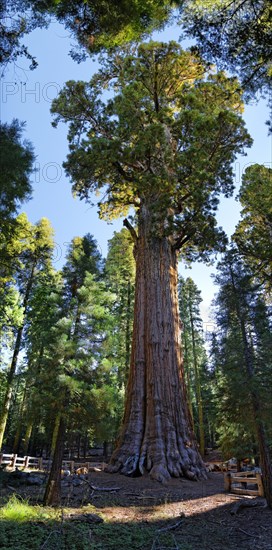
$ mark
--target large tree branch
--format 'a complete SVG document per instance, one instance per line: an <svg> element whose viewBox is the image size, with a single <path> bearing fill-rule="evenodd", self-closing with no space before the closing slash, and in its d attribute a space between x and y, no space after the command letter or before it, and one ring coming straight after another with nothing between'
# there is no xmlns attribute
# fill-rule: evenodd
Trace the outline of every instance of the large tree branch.
<svg viewBox="0 0 272 550"><path fill-rule="evenodd" d="M187 193L181 197L180 196L176 202L176 206L172 209L174 209L175 214L180 214L183 210L184 202L192 196L192 194L193 193L189 192Z"/></svg>
<svg viewBox="0 0 272 550"><path fill-rule="evenodd" d="M184 235L181 236L176 239L173 248L176 250L180 250L184 244L190 240L193 235L193 232L192 234Z"/></svg>
<svg viewBox="0 0 272 550"><path fill-rule="evenodd" d="M123 222L123 225L128 229L130 233L134 243L136 244L138 240L138 237L136 232L134 228L130 223L126 217Z"/></svg>
<svg viewBox="0 0 272 550"><path fill-rule="evenodd" d="M118 161L115 161L113 164L117 170L120 175L127 181L132 182L134 181L134 178L127 173L126 171Z"/></svg>

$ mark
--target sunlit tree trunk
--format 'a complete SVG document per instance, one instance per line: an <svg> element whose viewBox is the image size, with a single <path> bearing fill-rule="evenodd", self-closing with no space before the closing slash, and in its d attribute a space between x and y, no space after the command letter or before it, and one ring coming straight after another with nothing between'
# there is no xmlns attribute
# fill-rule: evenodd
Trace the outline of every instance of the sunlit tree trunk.
<svg viewBox="0 0 272 550"><path fill-rule="evenodd" d="M193 433L186 397L181 350L177 287L177 254L168 237L154 237L150 212L148 208L142 207L139 217L139 233L135 247L136 269L136 286L133 335L130 370L123 426L118 446L113 455L109 467L109 471L120 471L126 475L149 472L151 477L160 481L165 481L171 476L184 476L190 479L196 479L205 475L205 469L197 447L196 439Z"/></svg>
<svg viewBox="0 0 272 550"><path fill-rule="evenodd" d="M64 447L65 426L65 422L63 417L61 415L59 423L55 449L51 468L45 492L43 504L46 506L59 506L61 499L61 471L63 455Z"/></svg>
<svg viewBox="0 0 272 550"><path fill-rule="evenodd" d="M25 455L27 455L29 446L29 444L33 429L33 424L34 426L33 420L29 420L27 424L24 441L23 448Z"/></svg>
<svg viewBox="0 0 272 550"><path fill-rule="evenodd" d="M26 389L27 391L26 384L25 384L22 401L20 407L18 417L17 426L14 438L13 447L13 453L18 453L19 451L21 440L22 429L23 419L25 411L26 397Z"/></svg>
<svg viewBox="0 0 272 550"><path fill-rule="evenodd" d="M56 446L59 427L61 417L61 413L59 412L56 417L53 430L51 445L50 453L50 457L51 459L53 458Z"/></svg>

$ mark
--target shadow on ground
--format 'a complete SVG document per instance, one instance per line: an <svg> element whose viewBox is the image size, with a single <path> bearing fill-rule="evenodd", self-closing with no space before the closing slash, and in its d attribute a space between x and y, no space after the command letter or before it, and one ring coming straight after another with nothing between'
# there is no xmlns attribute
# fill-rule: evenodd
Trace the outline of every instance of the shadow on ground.
<svg viewBox="0 0 272 550"><path fill-rule="evenodd" d="M243 508L235 516L231 513L238 496L225 494L223 488L223 475L219 473L210 474L209 480L197 483L185 480L173 479L166 486L152 481L147 477L131 478L99 472L92 474L79 486L64 486L62 507L53 520L45 519L22 522L0 519L0 550L167 550L272 550L272 511L266 508ZM44 487L20 487L15 492L35 504L41 501ZM4 487L2 493L2 503L12 494L12 488ZM89 516L94 513L105 521L99 524L93 522Z"/></svg>
<svg viewBox="0 0 272 550"><path fill-rule="evenodd" d="M141 508L141 515L135 516L133 521L127 519L125 513L120 517L118 511L113 508L110 517L108 510L101 514L105 522L98 525L83 521L75 522L66 521L61 512L58 521L29 521L19 523L15 521L0 521L0 549L5 550L142 550L272 550L272 528L271 524L272 514L269 510L246 509L235 516L230 514L231 504L226 504L211 511L182 516L181 513L167 517L167 504L161 511L161 518L157 510Z"/></svg>

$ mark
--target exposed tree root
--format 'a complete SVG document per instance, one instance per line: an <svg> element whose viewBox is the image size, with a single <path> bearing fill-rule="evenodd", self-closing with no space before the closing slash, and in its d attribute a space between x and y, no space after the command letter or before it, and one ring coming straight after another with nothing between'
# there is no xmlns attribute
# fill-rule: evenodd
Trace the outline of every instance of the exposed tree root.
<svg viewBox="0 0 272 550"><path fill-rule="evenodd" d="M180 457L174 461L168 461L162 458L161 462L153 463L150 458L144 462L143 457L139 458L139 453L125 458L125 454L121 455L120 451L117 450L113 456L110 463L105 470L110 473L115 473L119 472L124 475L131 476L143 475L145 473L149 473L151 479L158 481L162 483L167 483L171 477L184 477L190 480L196 481L202 479L207 479L207 472L203 463L201 463L197 453L193 454L195 459L194 463L190 463L189 459L184 460Z"/></svg>

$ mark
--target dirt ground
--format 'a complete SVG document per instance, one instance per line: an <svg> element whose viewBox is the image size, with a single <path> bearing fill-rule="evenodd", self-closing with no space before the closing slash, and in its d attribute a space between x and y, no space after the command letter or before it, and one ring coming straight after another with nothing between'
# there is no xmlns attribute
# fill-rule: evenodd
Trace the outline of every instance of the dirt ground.
<svg viewBox="0 0 272 550"><path fill-rule="evenodd" d="M241 508L235 515L232 509L238 500L252 501L252 497L246 497L224 493L224 475L220 472L210 473L208 480L197 482L180 479L171 479L167 484L163 485L151 480L148 476L133 478L98 471L89 473L85 480L80 480L76 486L68 477L62 483L62 506L70 515L77 514L91 506L93 511L102 516L105 522L113 527L126 524L146 529L156 526L156 535L150 548L141 547L142 550L162 550L165 533L172 537L173 545L166 547L170 550L218 550L272 550L272 511L263 506L264 500L258 499L260 506ZM37 503L42 499L43 488L19 486L15 491ZM2 498L12 492L12 487L8 486L1 490ZM116 550L122 549L116 539Z"/></svg>

